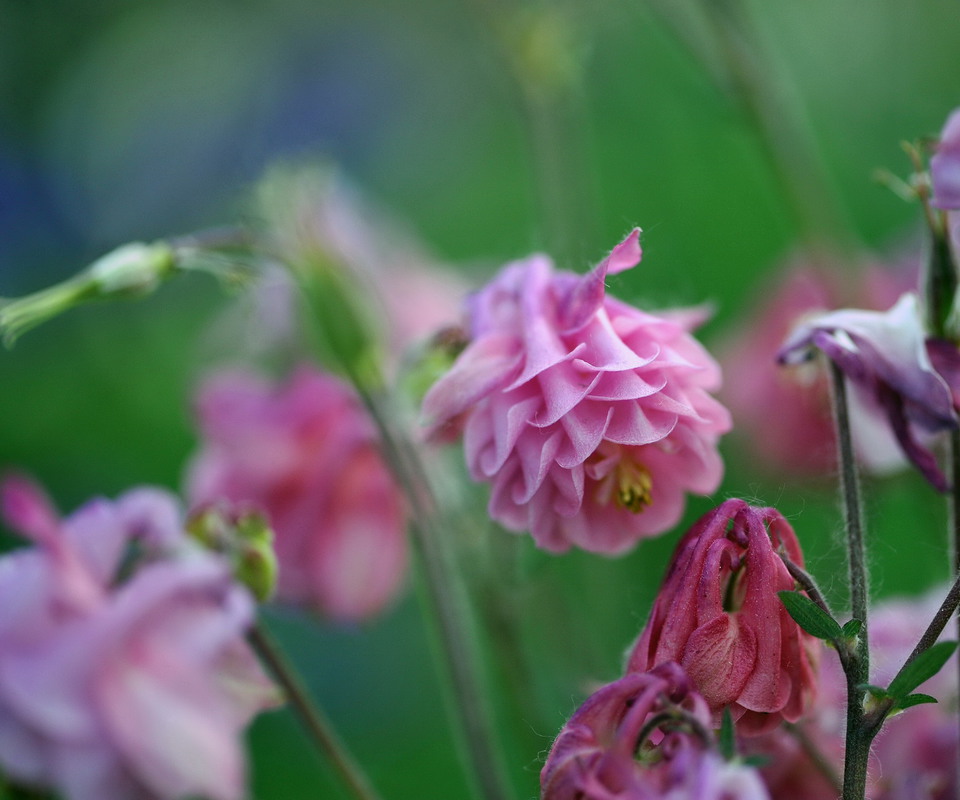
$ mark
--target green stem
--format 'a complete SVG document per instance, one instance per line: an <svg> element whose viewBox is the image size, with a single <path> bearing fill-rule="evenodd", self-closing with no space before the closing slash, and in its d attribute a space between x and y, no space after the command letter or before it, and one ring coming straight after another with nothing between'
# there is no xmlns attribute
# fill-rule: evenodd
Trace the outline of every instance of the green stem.
<svg viewBox="0 0 960 800"><path fill-rule="evenodd" d="M248 632L248 641L283 689L290 704L311 736L318 748L330 761L343 783L357 800L381 800L368 778L340 738L331 722L317 703L311 699L308 691L298 674L263 627L257 624Z"/></svg>
<svg viewBox="0 0 960 800"><path fill-rule="evenodd" d="M442 525L437 502L417 450L405 436L391 424L391 416L385 409L385 398L368 390L362 383L355 383L378 429L385 458L410 503L414 540L421 560L429 598L455 701L452 711L462 735L468 765L484 800L506 800L512 797L488 699L490 694L480 668L481 660L474 631L474 621L459 568L447 542L458 533Z"/></svg>
<svg viewBox="0 0 960 800"><path fill-rule="evenodd" d="M867 610L867 574L864 541L864 530L858 472L853 449L844 375L838 366L830 361L830 380L838 447L840 484L846 531L851 606L853 617L862 621L863 625L852 658L842 660L847 682L847 718L842 800L863 800L865 795L868 761L870 745L878 727L869 727L865 724L863 703L865 691L860 687L869 682L869 656Z"/></svg>

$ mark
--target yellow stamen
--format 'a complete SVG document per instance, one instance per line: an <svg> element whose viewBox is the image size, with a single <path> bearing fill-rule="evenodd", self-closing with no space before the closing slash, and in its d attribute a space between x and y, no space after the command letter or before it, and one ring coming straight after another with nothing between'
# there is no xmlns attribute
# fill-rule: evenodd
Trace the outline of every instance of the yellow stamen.
<svg viewBox="0 0 960 800"><path fill-rule="evenodd" d="M652 479L649 471L646 467L629 460L623 460L616 468L617 488L616 501L622 507L634 513L639 513L652 504Z"/></svg>

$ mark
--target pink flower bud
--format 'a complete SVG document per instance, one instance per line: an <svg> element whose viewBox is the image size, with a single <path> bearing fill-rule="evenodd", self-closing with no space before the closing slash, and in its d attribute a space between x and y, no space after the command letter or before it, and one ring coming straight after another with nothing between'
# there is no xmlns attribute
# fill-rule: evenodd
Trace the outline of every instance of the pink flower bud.
<svg viewBox="0 0 960 800"><path fill-rule="evenodd" d="M198 394L197 413L204 444L189 468L187 493L194 504L214 503L222 499L258 507L266 513L275 534L274 544L279 564L278 598L288 602L307 605L332 618L347 621L364 619L381 611L398 593L406 571L405 512L401 496L379 453L372 425L354 393L338 379L304 366L278 387L248 373L222 373L207 380Z"/></svg>
<svg viewBox="0 0 960 800"><path fill-rule="evenodd" d="M509 265L472 299L469 309L470 344L425 397L422 411L433 434L463 426L465 454L473 479L492 483L489 511L494 519L513 531L529 530L540 547L558 553L573 546L614 555L628 549L641 539L672 528L682 515L686 492L707 494L717 489L723 469L716 442L730 427L728 412L708 393L719 387L720 369L688 332L704 315L687 311L652 315L605 296L605 275L632 268L641 258L637 228L585 277L555 270L547 257L539 255Z"/></svg>
<svg viewBox="0 0 960 800"><path fill-rule="evenodd" d="M802 555L793 529L774 508L753 508L741 500L729 500L700 519L680 541L646 625L629 658L628 670L641 672L666 661L678 661L708 703L717 720L724 708L729 708L741 733L750 735L767 731L783 721L796 721L814 699L819 642L803 632L786 611L776 592L796 588L778 552L802 567Z"/></svg>

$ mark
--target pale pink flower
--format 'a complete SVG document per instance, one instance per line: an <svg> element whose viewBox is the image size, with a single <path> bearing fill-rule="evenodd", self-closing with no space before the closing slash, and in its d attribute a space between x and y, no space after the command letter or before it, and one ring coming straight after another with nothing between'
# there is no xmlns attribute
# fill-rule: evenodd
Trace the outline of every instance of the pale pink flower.
<svg viewBox="0 0 960 800"><path fill-rule="evenodd" d="M941 491L947 490L947 483L929 446L930 439L939 433L957 428L958 420L950 387L931 362L917 296L907 293L886 312L845 309L816 316L798 325L785 340L778 356L781 363L794 365L808 362L818 349L834 362L847 378L851 394L864 412L885 421L906 456L931 484Z"/></svg>
<svg viewBox="0 0 960 800"><path fill-rule="evenodd" d="M113 503L96 499L61 522L42 494L26 480L14 478L2 485L3 512L8 524L37 543L0 559L0 764L13 781L56 789L70 800L172 800L198 794L216 800L241 800L245 781L241 734L252 716L279 699L242 637L254 618L251 595L234 581L224 560L193 545L181 529L176 499L161 490L135 489Z"/></svg>
<svg viewBox="0 0 960 800"><path fill-rule="evenodd" d="M847 265L841 262L795 258L757 293L760 302L750 303L753 310L718 350L725 377L721 399L730 407L734 420L733 436L737 437L759 469L783 474L817 476L834 471L836 451L826 372L817 362L778 367L775 362L779 346L795 326L814 315L845 305L859 305L865 308L886 308L917 282L916 268L893 268L877 263ZM905 459L888 427L873 415L861 413L858 406L852 414L854 443L858 460L871 472L883 474L903 467Z"/></svg>
<svg viewBox="0 0 960 800"><path fill-rule="evenodd" d="M337 620L358 621L380 612L400 591L407 565L404 505L399 491L381 457L373 426L354 392L340 380L303 365L279 386L246 372L228 372L212 375L198 391L196 412L203 443L188 470L187 493L193 504L213 504L222 499L258 507L267 514L275 535L275 548L279 564L278 598L287 602L305 605Z"/></svg>
<svg viewBox="0 0 960 800"><path fill-rule="evenodd" d="M931 204L941 209L960 210L960 109L956 109L950 115L940 135L936 151L930 162L930 169L933 192Z"/></svg>
<svg viewBox="0 0 960 800"><path fill-rule="evenodd" d="M588 276L556 271L548 258L539 254L509 265L487 286L471 298L468 310L469 345L424 399L423 413L433 435L463 427L466 458L473 479L492 483L489 514L511 531L530 531L540 547L558 553L572 546L613 555L627 550L641 538L664 532L681 518L687 491L707 495L718 487L723 469L716 442L731 427L727 411L708 393L720 385L720 368L688 332L703 316L697 312L647 313L605 295L605 276L631 268L640 261L639 229L635 229Z"/></svg>
<svg viewBox="0 0 960 800"><path fill-rule="evenodd" d="M644 671L664 661L676 661L682 666L719 721L722 710L729 708L740 732L751 736L771 729L784 720L796 721L810 705L816 693L816 670L820 644L797 626L776 594L796 587L778 552L802 567L802 555L793 529L774 508L753 508L743 501L734 499L703 516L679 542L645 627L629 657L628 671Z"/></svg>
<svg viewBox="0 0 960 800"><path fill-rule="evenodd" d="M652 800L660 797L675 800L767 800L767 794L756 771L739 764L725 763L713 749L709 709L677 664L667 662L646 673L632 673L595 691L577 710L556 738L541 774L541 800ZM669 711L673 725L657 725L656 716Z"/></svg>

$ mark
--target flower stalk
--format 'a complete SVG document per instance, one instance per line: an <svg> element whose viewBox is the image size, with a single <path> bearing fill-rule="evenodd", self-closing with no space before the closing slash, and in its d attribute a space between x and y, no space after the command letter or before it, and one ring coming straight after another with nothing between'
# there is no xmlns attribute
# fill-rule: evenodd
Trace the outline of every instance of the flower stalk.
<svg viewBox="0 0 960 800"><path fill-rule="evenodd" d="M247 636L249 643L283 689L288 701L319 750L327 757L344 785L356 800L380 800L380 796L365 773L340 738L332 723L318 704L311 697L301 678L263 626L258 624L251 628Z"/></svg>

